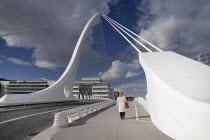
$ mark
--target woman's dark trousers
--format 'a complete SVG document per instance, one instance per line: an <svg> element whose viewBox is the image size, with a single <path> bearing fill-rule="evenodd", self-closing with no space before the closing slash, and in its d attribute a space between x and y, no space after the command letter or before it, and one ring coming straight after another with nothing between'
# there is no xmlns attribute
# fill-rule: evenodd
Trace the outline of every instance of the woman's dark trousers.
<svg viewBox="0 0 210 140"><path fill-rule="evenodd" d="M120 112L120 115L121 119L125 118L125 112Z"/></svg>

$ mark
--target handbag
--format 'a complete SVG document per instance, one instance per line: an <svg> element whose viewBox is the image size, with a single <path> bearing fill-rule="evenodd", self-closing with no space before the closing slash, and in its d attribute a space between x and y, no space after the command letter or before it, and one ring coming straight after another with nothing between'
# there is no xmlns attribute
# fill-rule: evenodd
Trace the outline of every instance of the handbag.
<svg viewBox="0 0 210 140"><path fill-rule="evenodd" d="M129 106L128 102L125 102L125 108L129 108Z"/></svg>

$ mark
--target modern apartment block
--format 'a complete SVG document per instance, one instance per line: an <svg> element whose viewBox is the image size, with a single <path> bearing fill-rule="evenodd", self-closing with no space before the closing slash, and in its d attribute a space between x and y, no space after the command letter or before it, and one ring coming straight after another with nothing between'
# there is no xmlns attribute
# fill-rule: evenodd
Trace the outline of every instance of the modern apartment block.
<svg viewBox="0 0 210 140"><path fill-rule="evenodd" d="M73 95L78 99L116 99L117 95L118 92L113 90L113 89L110 84L111 83L105 82L104 82L99 78L82 78L81 81L77 82L74 83L73 91Z"/></svg>
<svg viewBox="0 0 210 140"><path fill-rule="evenodd" d="M196 56L194 59L195 60L207 65L210 66L210 52L206 53L204 53Z"/></svg>
<svg viewBox="0 0 210 140"><path fill-rule="evenodd" d="M54 81L1 81L1 83L3 86L5 90L4 89L4 94L27 94L39 91L44 89L48 87L54 83Z"/></svg>

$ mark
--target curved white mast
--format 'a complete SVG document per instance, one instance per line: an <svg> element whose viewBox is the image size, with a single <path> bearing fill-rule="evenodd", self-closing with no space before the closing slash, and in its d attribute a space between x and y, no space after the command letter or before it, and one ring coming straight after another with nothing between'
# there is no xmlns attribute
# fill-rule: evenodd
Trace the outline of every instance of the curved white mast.
<svg viewBox="0 0 210 140"><path fill-rule="evenodd" d="M23 103L42 102L50 101L54 101L71 100L75 99L75 97L73 97L72 91L77 69L79 62L78 62L80 57L83 44L94 21L99 17L100 17L101 13L97 13L90 19L84 28L79 38L69 63L66 69L62 75L54 84L47 88L43 90L29 94L15 95L16 94L10 95L12 94L3 96L0 100L0 104L6 104Z"/></svg>

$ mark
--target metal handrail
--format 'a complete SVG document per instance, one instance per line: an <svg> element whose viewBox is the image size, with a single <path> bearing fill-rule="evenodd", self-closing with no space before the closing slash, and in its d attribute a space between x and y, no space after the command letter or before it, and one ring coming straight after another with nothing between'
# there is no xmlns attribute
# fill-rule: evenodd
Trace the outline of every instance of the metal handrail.
<svg viewBox="0 0 210 140"><path fill-rule="evenodd" d="M53 104L60 103L75 102L96 102L105 101L101 99L78 99L76 100L70 100L56 101L51 101L45 102L47 101L43 102L36 102L32 103L34 102L23 103L9 104L5 104L7 105L3 104L1 105L0 103L0 108L14 107L18 106L16 107L25 106L35 105L44 104Z"/></svg>

